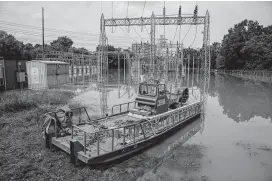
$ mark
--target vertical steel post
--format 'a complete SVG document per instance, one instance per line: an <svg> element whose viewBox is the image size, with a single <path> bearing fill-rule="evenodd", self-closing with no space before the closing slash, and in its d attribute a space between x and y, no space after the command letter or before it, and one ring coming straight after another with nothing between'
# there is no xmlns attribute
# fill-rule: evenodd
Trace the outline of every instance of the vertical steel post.
<svg viewBox="0 0 272 181"><path fill-rule="evenodd" d="M118 98L120 98L120 56L118 51Z"/></svg>
<svg viewBox="0 0 272 181"><path fill-rule="evenodd" d="M124 125L123 132L123 145L125 148L125 127Z"/></svg>
<svg viewBox="0 0 272 181"><path fill-rule="evenodd" d="M114 151L114 129L112 129L112 151Z"/></svg>
<svg viewBox="0 0 272 181"><path fill-rule="evenodd" d="M153 78L154 74L154 69L155 57L156 53L155 42L155 17L154 12L152 12L151 19L151 30L150 34L151 42L150 47L151 45L150 49L150 53L151 65L151 75L152 73L151 77ZM150 75L150 72L149 73Z"/></svg>
<svg viewBox="0 0 272 181"><path fill-rule="evenodd" d="M97 134L97 155L101 154L100 153L100 148L99 141L100 141L99 138L100 140L99 136L100 138L99 132L95 133Z"/></svg>
<svg viewBox="0 0 272 181"><path fill-rule="evenodd" d="M84 154L86 154L86 132L84 132Z"/></svg>

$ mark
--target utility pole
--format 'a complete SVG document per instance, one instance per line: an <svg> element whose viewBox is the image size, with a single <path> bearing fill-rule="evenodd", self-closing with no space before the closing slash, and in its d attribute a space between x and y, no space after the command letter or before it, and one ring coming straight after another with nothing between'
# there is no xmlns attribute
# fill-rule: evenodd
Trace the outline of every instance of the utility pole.
<svg viewBox="0 0 272 181"><path fill-rule="evenodd" d="M44 59L44 9L42 6L42 47L43 61Z"/></svg>

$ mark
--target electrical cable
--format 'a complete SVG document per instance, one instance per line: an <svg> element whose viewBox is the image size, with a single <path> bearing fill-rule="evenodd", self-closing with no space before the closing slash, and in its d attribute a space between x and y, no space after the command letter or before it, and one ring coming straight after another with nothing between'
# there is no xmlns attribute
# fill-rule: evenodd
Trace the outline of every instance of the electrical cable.
<svg viewBox="0 0 272 181"><path fill-rule="evenodd" d="M173 42L174 44L174 40L177 32L178 26L177 24L176 29L172 43Z"/></svg>
<svg viewBox="0 0 272 181"><path fill-rule="evenodd" d="M91 34L87 32L79 32L63 30L49 28L45 28L45 30L46 30L54 32L64 33L71 34L75 34L79 36L79 35L88 36L92 36L96 37L100 34ZM23 28L27 28L33 30L37 30L41 31L42 29L43 28L39 27L27 25L20 24L7 22L3 21L0 21L0 24L2 24L10 26L18 27ZM125 36L113 36L115 37L126 38ZM146 38L148 37L143 37Z"/></svg>
<svg viewBox="0 0 272 181"><path fill-rule="evenodd" d="M37 36L41 36L41 33L37 32L29 31L24 31L12 29L7 28L3 29L3 30L13 33L18 33L26 35ZM87 42L94 41L92 42L96 42L99 40L90 38L86 39L88 38L81 39L83 38L79 38L75 36L69 36L69 38L71 38L75 40L79 40ZM45 37L57 38L59 36L52 34L46 34ZM126 39L128 38L123 38L125 39L114 39L115 42L121 41L124 42L130 42Z"/></svg>
<svg viewBox="0 0 272 181"><path fill-rule="evenodd" d="M66 35L67 35L75 37L81 37L79 36L87 37L91 38L91 37L96 39L97 38L97 34L94 38L93 36L95 35L92 36L84 35L74 35L73 33L69 34L71 33L66 33ZM37 32L39 31L31 28L31 30L17 29L15 30L17 31L28 32L39 33L41 32ZM112 39L124 39L128 38L124 36L119 36L113 37L115 36L108 36ZM58 35L62 36L64 33L61 34L61 32L49 31L51 34L49 35ZM7 29L12 29L9 27L3 27ZM147 37L143 37L143 39L148 39ZM138 37L133 37L136 38ZM1 22L0 24L1 26ZM15 27L17 27L16 25ZM24 28L26 28L25 26Z"/></svg>
<svg viewBox="0 0 272 181"><path fill-rule="evenodd" d="M142 17L145 9L146 1L145 1L142 13L141 17Z"/></svg>
<svg viewBox="0 0 272 181"><path fill-rule="evenodd" d="M132 27L134 30L138 35L141 39L143 41L144 41L140 35L138 33L134 27L132 25Z"/></svg>
<svg viewBox="0 0 272 181"><path fill-rule="evenodd" d="M187 32L183 38L181 42L183 43L184 39L188 36L187 35L189 32L191 28L192 24L190 24L190 25Z"/></svg>
<svg viewBox="0 0 272 181"><path fill-rule="evenodd" d="M197 33L197 24L196 26L196 30L194 39L192 43L188 48L190 48L193 44L195 41Z"/></svg>
<svg viewBox="0 0 272 181"><path fill-rule="evenodd" d="M126 19L128 16L128 12L129 2L128 0L127 10Z"/></svg>
<svg viewBox="0 0 272 181"><path fill-rule="evenodd" d="M123 30L121 26L118 27L125 33L135 42L138 42L134 40L127 32Z"/></svg>

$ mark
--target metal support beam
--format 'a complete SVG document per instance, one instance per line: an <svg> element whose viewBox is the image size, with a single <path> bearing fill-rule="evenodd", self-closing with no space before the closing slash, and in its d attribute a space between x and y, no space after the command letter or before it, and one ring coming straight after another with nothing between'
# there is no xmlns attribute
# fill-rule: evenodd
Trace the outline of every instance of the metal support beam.
<svg viewBox="0 0 272 181"><path fill-rule="evenodd" d="M100 91L100 100L101 112L101 116L105 116L105 115L107 111L107 100L106 89L105 84L107 84L108 72L108 60L107 43L107 39L105 29L105 25L104 16L103 14L101 15L100 26L99 47L98 50L98 68L99 72L98 73L98 77L97 81L98 83L98 87Z"/></svg>
<svg viewBox="0 0 272 181"><path fill-rule="evenodd" d="M187 25L193 24L195 25L200 24L204 24L205 16L199 16L196 18L193 16L186 16L182 15L182 17L180 21L180 17L175 16L159 17L154 17L154 24L157 25L176 25L189 24ZM152 22L151 18L147 17L141 17L137 18L125 18L105 19L105 26L139 26L150 25L153 23Z"/></svg>
<svg viewBox="0 0 272 181"><path fill-rule="evenodd" d="M151 72L148 73L151 73L151 76L155 76L154 75L155 66L154 68L155 60L156 51L155 46L155 17L154 12L152 12L151 19L151 30L150 34L151 40L150 55L151 65L150 69L151 67Z"/></svg>
<svg viewBox="0 0 272 181"><path fill-rule="evenodd" d="M203 72L204 75L201 77L204 79L200 88L202 89L201 92L200 100L203 101L203 105L202 114L201 116L202 120L201 133L203 132L204 128L204 124L206 109L208 93L210 77L210 18L209 13L207 10L206 12L204 24L204 34L203 38L204 48L204 61L202 62Z"/></svg>

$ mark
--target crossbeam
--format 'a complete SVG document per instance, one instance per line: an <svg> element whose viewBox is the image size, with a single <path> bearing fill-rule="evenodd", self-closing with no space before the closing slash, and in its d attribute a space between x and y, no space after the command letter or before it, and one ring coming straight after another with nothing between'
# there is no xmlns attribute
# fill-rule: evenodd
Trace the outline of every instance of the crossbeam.
<svg viewBox="0 0 272 181"><path fill-rule="evenodd" d="M205 16L201 16L193 17L195 16L185 17L180 17L174 16L176 17L154 17L155 23L155 25L182 25L180 24L187 25L185 24L189 25L191 24L195 25L204 24ZM118 18L106 19L104 20L105 24L105 26L136 26L151 25L151 18L149 17L141 17L137 18Z"/></svg>

